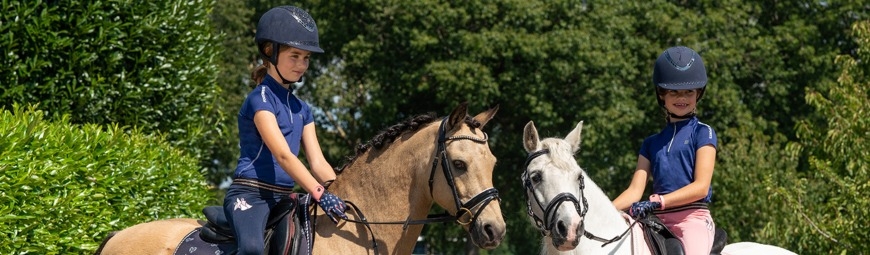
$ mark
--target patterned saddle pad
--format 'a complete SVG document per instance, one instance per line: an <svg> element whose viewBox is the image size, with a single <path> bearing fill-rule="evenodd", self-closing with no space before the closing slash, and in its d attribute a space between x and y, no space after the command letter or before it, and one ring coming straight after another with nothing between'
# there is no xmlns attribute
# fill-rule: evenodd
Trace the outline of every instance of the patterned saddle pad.
<svg viewBox="0 0 870 255"><path fill-rule="evenodd" d="M174 253L176 255L210 254L216 255L231 254L235 252L237 248L236 244L234 242L226 243L218 243L218 244L206 242L200 238L200 234L201 228L196 228L185 236L185 237L177 247Z"/></svg>

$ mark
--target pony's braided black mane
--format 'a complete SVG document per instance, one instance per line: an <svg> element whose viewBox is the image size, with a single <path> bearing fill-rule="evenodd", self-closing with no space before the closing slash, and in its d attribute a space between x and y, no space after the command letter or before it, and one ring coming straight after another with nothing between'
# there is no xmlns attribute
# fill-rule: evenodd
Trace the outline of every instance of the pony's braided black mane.
<svg viewBox="0 0 870 255"><path fill-rule="evenodd" d="M346 157L346 163L341 168L335 169L339 173L343 172L344 168L354 161L358 157L366 152L371 148L380 149L392 142L401 135L407 132L419 130L421 128L438 119L434 113L427 113L411 117L402 122L389 127L373 137L369 142L357 146L355 155L351 157ZM464 122L473 129L479 129L482 124L467 115Z"/></svg>

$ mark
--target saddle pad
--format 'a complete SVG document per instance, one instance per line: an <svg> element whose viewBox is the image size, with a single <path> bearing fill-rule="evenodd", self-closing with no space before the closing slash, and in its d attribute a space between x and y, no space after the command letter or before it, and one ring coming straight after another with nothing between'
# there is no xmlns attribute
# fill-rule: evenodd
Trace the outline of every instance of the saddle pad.
<svg viewBox="0 0 870 255"><path fill-rule="evenodd" d="M216 255L229 254L234 253L237 249L235 242L216 244L207 242L201 239L199 233L202 228L196 228L186 235L181 241L173 254L178 255L186 255L203 254Z"/></svg>

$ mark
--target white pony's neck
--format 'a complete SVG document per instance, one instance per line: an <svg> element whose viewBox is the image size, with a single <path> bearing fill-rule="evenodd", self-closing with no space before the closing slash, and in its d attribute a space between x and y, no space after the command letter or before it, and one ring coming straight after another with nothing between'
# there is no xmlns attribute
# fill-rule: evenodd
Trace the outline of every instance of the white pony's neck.
<svg viewBox="0 0 870 255"><path fill-rule="evenodd" d="M584 219L585 229L586 232L605 239L611 239L622 234L628 229L629 224L623 216L621 212L615 208L610 200L606 195L589 177L584 170L585 189L582 191L588 203L589 209ZM632 242L638 242L643 243L642 236L633 236L629 233L617 241L613 242L602 247L603 242L582 237L578 245L574 250L563 252L557 250L553 245L549 237L544 237L542 245L543 249L542 254L559 254L566 255L570 254L585 255L610 254L632 254L633 247ZM648 253L645 245L643 250Z"/></svg>

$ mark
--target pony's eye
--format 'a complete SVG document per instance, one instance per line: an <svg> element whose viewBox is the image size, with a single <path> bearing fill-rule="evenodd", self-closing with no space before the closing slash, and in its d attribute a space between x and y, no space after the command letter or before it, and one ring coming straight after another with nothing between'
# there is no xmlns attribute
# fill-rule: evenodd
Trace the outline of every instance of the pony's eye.
<svg viewBox="0 0 870 255"><path fill-rule="evenodd" d="M466 170L467 166L465 162L460 160L455 160L451 163L453 163L453 167L459 170Z"/></svg>
<svg viewBox="0 0 870 255"><path fill-rule="evenodd" d="M539 172L535 172L531 174L529 179L530 179L533 184L537 184L541 182L542 181L542 177L540 173Z"/></svg>

